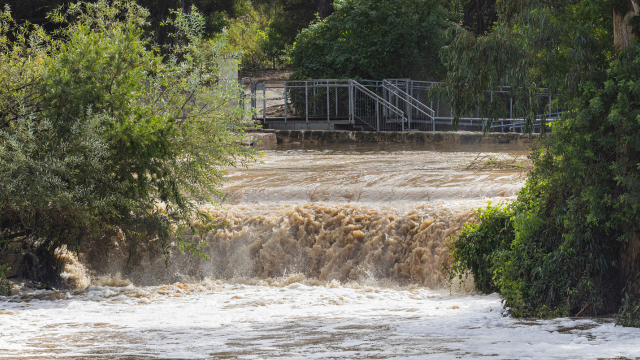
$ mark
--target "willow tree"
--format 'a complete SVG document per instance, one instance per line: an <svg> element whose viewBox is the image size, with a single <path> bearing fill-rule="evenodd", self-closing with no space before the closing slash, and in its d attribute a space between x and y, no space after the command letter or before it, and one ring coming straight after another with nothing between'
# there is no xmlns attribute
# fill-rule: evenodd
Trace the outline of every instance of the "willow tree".
<svg viewBox="0 0 640 360"><path fill-rule="evenodd" d="M539 94L546 87L555 97L555 105L565 110L562 118L543 128L552 131L552 136L543 137L533 154L534 167L516 202L498 211L493 209L483 215L481 224L470 227L456 240L453 251L456 271L470 270L483 280L484 290L501 292L512 314L522 316L545 316L614 313L623 302L623 309L632 311L634 299L640 298L640 140L640 50L634 33L638 14L637 1L599 1L593 0L544 2L529 0L504 0L497 3L498 20L491 31L482 37L460 28L455 40L442 54L449 71L445 84L447 92L453 95L453 109L458 116L479 107L487 117L487 124L499 119L502 103L492 100L485 90L507 89L515 99L515 113L525 118L530 131L533 125ZM638 313L626 312L624 324L640 324Z"/></svg>

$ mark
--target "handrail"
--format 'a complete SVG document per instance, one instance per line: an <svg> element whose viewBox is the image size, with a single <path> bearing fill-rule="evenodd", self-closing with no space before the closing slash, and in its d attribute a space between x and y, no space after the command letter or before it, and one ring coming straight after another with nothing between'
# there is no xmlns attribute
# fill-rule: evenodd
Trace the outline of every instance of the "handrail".
<svg viewBox="0 0 640 360"><path fill-rule="evenodd" d="M426 131L427 127L434 131L437 125L453 125L454 116L449 99L429 96L434 87L438 87L441 83L429 81L419 81L407 79L358 80L348 79L313 79L252 81L254 79L244 79L244 84L251 82L251 96L242 96L242 103L246 105L250 101L250 108L257 113L260 109L263 121L271 121L275 123L291 121L295 123L302 121L308 124L323 119L329 124L328 128L355 124L355 121L364 122L380 131L402 131L406 129ZM499 100L506 110L497 123L492 124L492 128L512 127L524 119L515 113L513 97L509 94L510 86L504 86L494 90L486 90L493 100ZM535 120L537 124L543 116L550 122L557 120L562 112L555 106L552 97L560 96L544 88L535 88L538 100ZM479 126L484 119L479 109L459 118L460 122L468 120L466 125ZM295 104L288 100L295 94ZM313 118L309 118L309 111L313 112ZM267 108L274 110L267 115ZM301 88L304 100L299 96Z"/></svg>
<svg viewBox="0 0 640 360"><path fill-rule="evenodd" d="M435 111L421 102L416 99L412 96L407 93L385 79L384 81L383 79L383 86L386 84L393 88L394 91L396 91L409 99L410 99L409 104L417 110L421 112L425 115L432 118L432 120L435 116ZM413 103L414 101L421 106L422 106L427 109L430 113L430 114L424 111L417 106Z"/></svg>
<svg viewBox="0 0 640 360"><path fill-rule="evenodd" d="M352 82L355 86L357 88L378 101L386 107L390 109L395 113L400 116L404 119L406 119L404 116L404 112L386 100L365 87L354 80L352 80Z"/></svg>

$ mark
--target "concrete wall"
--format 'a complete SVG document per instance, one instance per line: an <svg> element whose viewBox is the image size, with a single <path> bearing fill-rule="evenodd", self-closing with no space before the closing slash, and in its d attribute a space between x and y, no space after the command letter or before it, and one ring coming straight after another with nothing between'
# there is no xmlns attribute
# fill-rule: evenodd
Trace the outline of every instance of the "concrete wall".
<svg viewBox="0 0 640 360"><path fill-rule="evenodd" d="M312 144L333 143L443 143L462 144L485 143L521 143L523 144L532 143L538 138L538 134L526 135L514 133L492 133L485 135L480 132L468 132L464 131L452 132L379 132L345 131L340 130L330 131L308 130L265 130L276 134L277 144L283 144L295 142Z"/></svg>

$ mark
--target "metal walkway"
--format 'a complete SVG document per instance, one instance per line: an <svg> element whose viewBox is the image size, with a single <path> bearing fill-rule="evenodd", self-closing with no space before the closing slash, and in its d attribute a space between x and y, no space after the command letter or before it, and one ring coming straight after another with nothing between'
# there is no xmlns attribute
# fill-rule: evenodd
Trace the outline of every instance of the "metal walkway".
<svg viewBox="0 0 640 360"><path fill-rule="evenodd" d="M254 120L261 121L266 128L285 129L324 129L328 130L349 129L372 131L424 131L447 130L453 128L453 114L449 101L429 98L429 92L438 83L405 79L363 80L359 82L351 79L329 79L255 82L248 79L250 83L250 94L245 94L250 100L245 105L251 108ZM492 124L491 131L523 132L524 128L524 119L514 115L513 100L507 91L493 92L489 91L491 99L503 102L506 112L500 120ZM540 89L539 98L538 121L534 127L534 132L539 132L543 113L548 123L559 117L560 112L551 110L551 95L544 89ZM485 120L479 110L474 114L459 119L458 128L469 130L481 130Z"/></svg>

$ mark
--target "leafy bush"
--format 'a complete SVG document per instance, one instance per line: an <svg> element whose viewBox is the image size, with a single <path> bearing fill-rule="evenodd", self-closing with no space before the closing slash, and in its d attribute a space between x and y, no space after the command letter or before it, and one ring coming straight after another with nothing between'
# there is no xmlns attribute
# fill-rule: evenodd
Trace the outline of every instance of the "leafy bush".
<svg viewBox="0 0 640 360"><path fill-rule="evenodd" d="M619 325L633 327L640 327L640 300L634 300L626 293L622 301L622 304L620 308L619 313L616 317L616 326Z"/></svg>
<svg viewBox="0 0 640 360"><path fill-rule="evenodd" d="M15 24L7 9L0 14L0 78L4 85L0 91L0 240L23 238L51 254L62 244L73 251L83 241L95 242L95 246L104 246L110 236L121 230L131 242L133 253L138 243L157 240L160 248L167 250L170 234L176 229L189 228L195 219L210 223L209 218L197 209L199 205L222 195L218 189L227 167L251 159L252 151L240 145L247 125L244 110L237 105L238 91L236 80L219 78L233 59L226 56L224 39L205 41L201 36L205 20L196 10L189 15L178 13L170 23L179 30L177 46L162 50L145 37L143 29L148 12L130 1L78 3L51 13L50 19L60 25L54 35L37 26ZM199 245L179 240L179 249L197 250Z"/></svg>
<svg viewBox="0 0 640 360"><path fill-rule="evenodd" d="M508 206L488 206L485 210L481 209L477 210L478 223L465 223L465 228L453 242L451 254L452 258L451 273L452 278L457 275L461 280L467 270L472 273L478 289L486 293L492 293L499 290L493 280L495 268L495 260L501 251L507 250L513 239L513 229L511 220L512 212Z"/></svg>
<svg viewBox="0 0 640 360"><path fill-rule="evenodd" d="M409 77L418 79L437 78L443 75L443 66L439 58L439 51L446 43L446 30L450 26L447 20L447 12L438 0L343 0L334 2L335 13L303 30L297 37L291 55L294 79L313 78L358 78L375 79Z"/></svg>
<svg viewBox="0 0 640 360"><path fill-rule="evenodd" d="M1 266L0 264L0 295L5 296L10 296L11 294L11 284L5 279L6 275L6 272L11 269L6 264L2 264Z"/></svg>

